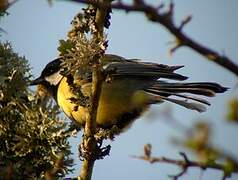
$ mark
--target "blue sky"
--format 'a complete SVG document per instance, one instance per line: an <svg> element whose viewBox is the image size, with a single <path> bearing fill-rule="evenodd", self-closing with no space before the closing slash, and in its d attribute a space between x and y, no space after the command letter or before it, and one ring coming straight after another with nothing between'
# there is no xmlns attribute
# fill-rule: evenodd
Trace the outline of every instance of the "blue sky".
<svg viewBox="0 0 238 180"><path fill-rule="evenodd" d="M188 48L180 48L171 58L168 54L168 51L171 46L170 42L174 39L162 26L147 21L145 17L139 13L128 13L113 11L110 29L107 31L109 43L107 53L111 53L123 56L127 58L138 58L148 61L167 64L185 65L185 67L178 72L190 77L188 81L214 81L231 88L227 93L218 95L210 100L212 106L208 108L208 111L202 114L169 104L157 105L152 107L150 112L157 112L168 106L173 107L174 115L180 122L189 127L199 119L205 119L211 124L214 132L214 144L227 150L232 152L238 156L238 145L233 138L238 136L237 127L224 121L225 117L227 100L237 96L237 91L234 87L238 84L235 76L229 72L202 57ZM67 32L70 28L70 23L75 14L84 6L80 4L63 1L57 1L50 7L46 0L20 0L9 9L10 15L1 20L1 27L8 32L1 37L4 40L8 40L12 43L14 50L28 59L32 67L32 71L35 76L38 76L45 65L54 58L58 56L57 48L59 39L65 39ZM162 164L157 164L151 165L143 161L132 159L130 155L138 155L142 153L143 145L147 143L152 143L154 155L180 158L178 154L182 149L175 146L171 143L170 138L174 135L178 135L176 129L172 128L165 123L163 117L154 117L154 121L148 121L148 116L144 116L136 121L130 129L118 137L112 143L112 149L109 157L96 162L94 170L93 179L136 179L140 180L149 179L168 179L167 175L176 173L179 170L174 166ZM229 56L232 59L237 62L238 56L237 52L238 32L238 26L237 22L238 14L238 1L234 0L209 0L191 1L181 0L175 1L175 19L178 24L186 15L192 15L193 19L184 29L185 33L189 35L199 42ZM222 175L219 171L206 170L203 174L203 179L219 179ZM181 179L199 179L200 174L200 170L196 169L192 169ZM77 147L81 137L79 134L78 138L71 138L71 144L75 153L75 163L80 164L79 160L77 160ZM75 172L72 176L76 176L79 172L79 165L77 165ZM146 1L156 4L161 1ZM237 179L238 175L234 175L231 179Z"/></svg>

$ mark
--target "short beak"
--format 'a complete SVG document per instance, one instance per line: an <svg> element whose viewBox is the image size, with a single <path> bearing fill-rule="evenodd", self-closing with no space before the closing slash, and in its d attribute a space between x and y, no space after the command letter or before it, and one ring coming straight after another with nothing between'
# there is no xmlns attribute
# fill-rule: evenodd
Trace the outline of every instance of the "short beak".
<svg viewBox="0 0 238 180"><path fill-rule="evenodd" d="M31 86L34 85L42 84L44 80L42 77L39 77L31 81L29 85Z"/></svg>

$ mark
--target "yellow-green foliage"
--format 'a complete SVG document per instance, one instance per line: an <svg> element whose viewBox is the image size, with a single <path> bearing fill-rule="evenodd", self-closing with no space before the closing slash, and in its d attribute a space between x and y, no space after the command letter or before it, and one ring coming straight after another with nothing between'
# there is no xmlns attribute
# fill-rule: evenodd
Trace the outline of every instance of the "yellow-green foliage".
<svg viewBox="0 0 238 180"><path fill-rule="evenodd" d="M18 54L14 53L9 43L2 44L0 41L0 140L0 177L3 177L11 179L36 179L43 178L46 173L51 174L53 168L55 177L63 176L71 169L69 169L72 164L72 161L70 157L70 147L67 140L69 136L65 122L60 119L58 115L59 114L58 107L53 104L51 100L44 99L40 99L33 95L27 85L31 77L30 70L27 60L23 57L19 57ZM59 164L59 158L61 161Z"/></svg>
<svg viewBox="0 0 238 180"><path fill-rule="evenodd" d="M230 100L228 105L228 109L227 118L228 120L234 122L238 122L238 98L234 98Z"/></svg>

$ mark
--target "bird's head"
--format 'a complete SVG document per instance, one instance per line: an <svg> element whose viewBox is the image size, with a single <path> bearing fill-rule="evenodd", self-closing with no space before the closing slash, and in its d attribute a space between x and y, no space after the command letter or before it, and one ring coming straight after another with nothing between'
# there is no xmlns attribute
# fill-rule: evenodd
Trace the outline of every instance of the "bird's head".
<svg viewBox="0 0 238 180"><path fill-rule="evenodd" d="M32 81L31 81L30 85L40 85L44 86L47 90L53 94L54 89L57 88L58 85L63 77L60 73L61 67L61 61L58 57L58 59L56 59L47 64L43 70L40 76Z"/></svg>

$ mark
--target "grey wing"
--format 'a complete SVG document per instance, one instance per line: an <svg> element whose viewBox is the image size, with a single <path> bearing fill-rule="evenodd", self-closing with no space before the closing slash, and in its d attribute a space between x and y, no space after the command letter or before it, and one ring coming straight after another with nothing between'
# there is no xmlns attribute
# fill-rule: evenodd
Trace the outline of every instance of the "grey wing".
<svg viewBox="0 0 238 180"><path fill-rule="evenodd" d="M106 72L107 72L114 77L127 77L146 78L157 79L162 78L178 80L185 80L188 78L187 77L180 74L173 72L181 68L184 66L171 66L160 64L152 63L142 62L135 60L130 60L122 59L121 57L120 62L111 62L107 64L103 67Z"/></svg>

